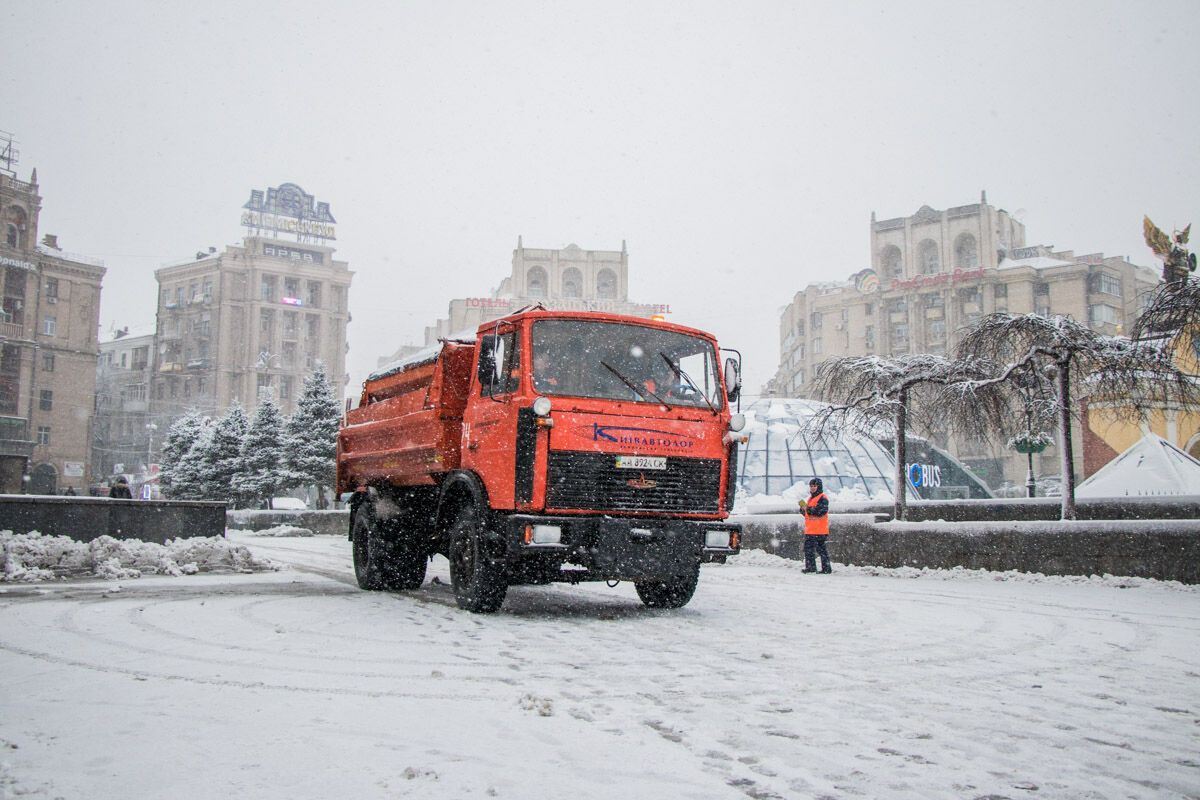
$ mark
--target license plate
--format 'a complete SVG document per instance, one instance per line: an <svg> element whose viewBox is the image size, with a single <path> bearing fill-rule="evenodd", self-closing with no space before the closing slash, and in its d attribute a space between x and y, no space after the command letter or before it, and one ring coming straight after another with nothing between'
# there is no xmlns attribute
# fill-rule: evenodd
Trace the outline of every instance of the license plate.
<svg viewBox="0 0 1200 800"><path fill-rule="evenodd" d="M617 455L615 464L617 468L632 469L666 470L666 457L655 457L639 456Z"/></svg>

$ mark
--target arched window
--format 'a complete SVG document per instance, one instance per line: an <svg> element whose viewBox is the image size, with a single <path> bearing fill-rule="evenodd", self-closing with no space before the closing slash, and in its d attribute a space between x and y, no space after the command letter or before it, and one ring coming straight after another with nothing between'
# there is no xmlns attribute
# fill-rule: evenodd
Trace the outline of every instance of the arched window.
<svg viewBox="0 0 1200 800"><path fill-rule="evenodd" d="M919 244L918 251L918 262L920 269L923 274L934 274L940 272L941 268L938 244L932 240L926 239Z"/></svg>
<svg viewBox="0 0 1200 800"><path fill-rule="evenodd" d="M617 275L611 270L606 268L600 270L597 276L597 298L611 300L617 299Z"/></svg>
<svg viewBox="0 0 1200 800"><path fill-rule="evenodd" d="M534 267L528 270L527 277L527 296L531 298L545 298L547 295L547 273L542 267Z"/></svg>
<svg viewBox="0 0 1200 800"><path fill-rule="evenodd" d="M562 298L575 299L582 297L582 274L577 268L567 268L562 275Z"/></svg>
<svg viewBox="0 0 1200 800"><path fill-rule="evenodd" d="M881 273L885 276L891 278L898 278L903 277L904 269L902 253L898 247L894 245L887 245L882 250L880 256Z"/></svg>
<svg viewBox="0 0 1200 800"><path fill-rule="evenodd" d="M5 241L10 247L19 248L23 246L23 233L27 219L25 211L19 206L13 205L4 211L4 225Z"/></svg>
<svg viewBox="0 0 1200 800"><path fill-rule="evenodd" d="M965 268L973 268L979 266L978 248L975 237L971 234L967 233L963 233L956 239L955 248L955 266Z"/></svg>

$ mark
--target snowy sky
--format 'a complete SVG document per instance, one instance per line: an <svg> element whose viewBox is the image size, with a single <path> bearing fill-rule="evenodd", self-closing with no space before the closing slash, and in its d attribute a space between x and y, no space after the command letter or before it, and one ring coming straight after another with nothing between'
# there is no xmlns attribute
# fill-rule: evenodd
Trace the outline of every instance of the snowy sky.
<svg viewBox="0 0 1200 800"><path fill-rule="evenodd" d="M239 210L251 191L293 181L331 206L338 221L338 252L354 268L349 366L355 383L398 344L414 343L455 297L486 295L507 274L518 233L530 247L630 248L632 300L672 305L672 320L712 330L746 355L751 392L773 373L778 357L778 310L806 283L845 276L869 263L868 220L873 209L883 218L974 202L985 188L990 202L1021 216L1031 242L1128 256L1154 266L1139 232L1143 212L1167 229L1195 219L1200 172L1194 144L1200 113L1191 100L1200 70L1200 6L1192 2L1128 3L580 3L234 3L45 2L6 5L0 54L1 127L19 139L21 177L37 167L44 199L41 232L57 234L65 250L102 257L109 268L101 313L102 328L153 323L155 267L240 240Z"/></svg>

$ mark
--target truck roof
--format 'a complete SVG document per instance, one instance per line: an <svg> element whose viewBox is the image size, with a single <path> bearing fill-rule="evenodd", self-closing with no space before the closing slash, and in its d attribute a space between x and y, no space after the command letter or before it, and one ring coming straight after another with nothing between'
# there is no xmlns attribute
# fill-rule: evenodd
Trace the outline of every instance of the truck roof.
<svg viewBox="0 0 1200 800"><path fill-rule="evenodd" d="M602 312L555 310L535 307L482 323L476 330L467 330L439 339L437 343L383 365L368 375L366 381L376 380L392 375L416 365L433 361L443 348L443 342L449 341L466 344L476 342L480 333L486 333L499 322L517 322L528 318L537 319L577 319L631 324L641 324L668 329L680 333L712 339L712 334L702 330L669 322L641 317Z"/></svg>

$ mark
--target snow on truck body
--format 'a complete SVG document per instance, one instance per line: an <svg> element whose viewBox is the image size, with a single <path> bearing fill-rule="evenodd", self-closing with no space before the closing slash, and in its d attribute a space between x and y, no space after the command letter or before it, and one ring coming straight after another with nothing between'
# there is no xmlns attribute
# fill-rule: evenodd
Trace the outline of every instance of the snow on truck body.
<svg viewBox="0 0 1200 800"><path fill-rule="evenodd" d="M721 560L738 551L739 531L726 521L731 505L737 442L729 433L743 422L729 407L738 390L738 364L731 359L721 371L716 340L708 333L668 323L608 314L535 309L483 324L473 337L456 338L373 373L364 384L359 407L348 411L338 439L338 491L351 494L350 532L357 580L364 589L419 588L432 553L447 556L458 605L474 611L494 611L501 605L508 584L631 579L644 602L655 607L680 607L692 597L702 560Z"/></svg>

